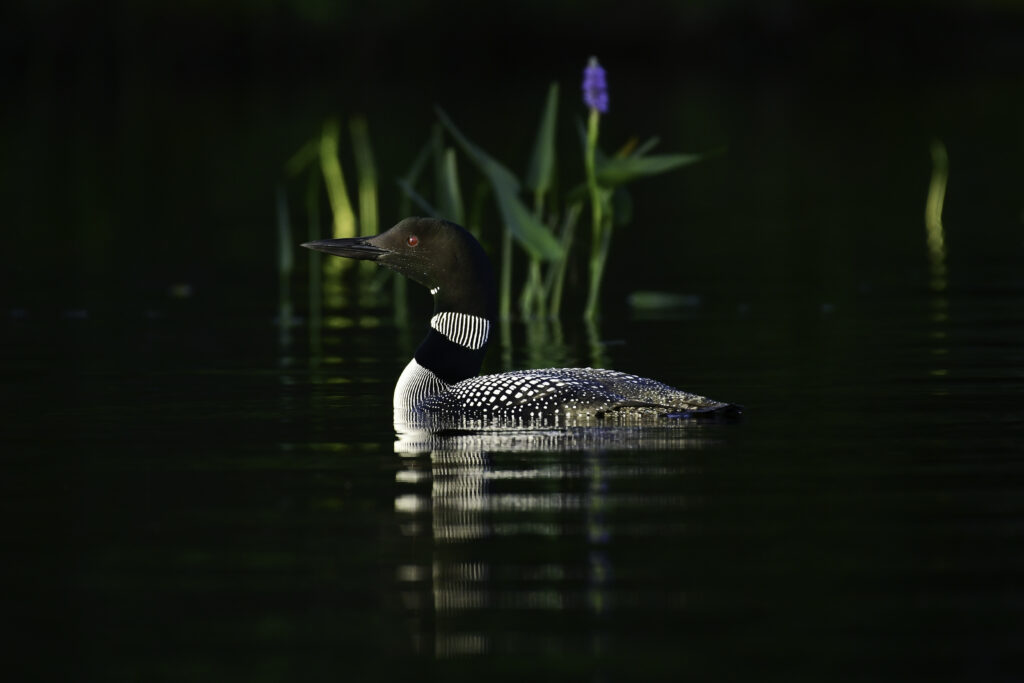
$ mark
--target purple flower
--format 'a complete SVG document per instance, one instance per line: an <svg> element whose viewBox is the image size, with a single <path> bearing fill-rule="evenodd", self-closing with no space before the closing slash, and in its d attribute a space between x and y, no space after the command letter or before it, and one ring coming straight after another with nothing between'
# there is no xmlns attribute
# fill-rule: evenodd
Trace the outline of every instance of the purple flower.
<svg viewBox="0 0 1024 683"><path fill-rule="evenodd" d="M583 98L585 104L592 109L595 109L602 114L607 113L609 101L605 70L599 64L596 57L591 57L587 66L584 71L582 86Z"/></svg>

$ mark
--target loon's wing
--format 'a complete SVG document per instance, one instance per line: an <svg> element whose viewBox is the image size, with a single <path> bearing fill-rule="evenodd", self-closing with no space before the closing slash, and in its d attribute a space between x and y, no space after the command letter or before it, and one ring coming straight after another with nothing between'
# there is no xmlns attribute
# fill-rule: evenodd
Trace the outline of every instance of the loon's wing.
<svg viewBox="0 0 1024 683"><path fill-rule="evenodd" d="M569 387L578 394L590 397L589 406L598 417L610 413L640 412L662 415L694 415L714 413L721 411L732 413L742 412L740 407L730 403L718 401L696 394L680 390L658 381L614 370L587 368L553 368L518 372L545 379L545 394L557 394L562 387Z"/></svg>
<svg viewBox="0 0 1024 683"><path fill-rule="evenodd" d="M638 418L685 417L717 411L731 405L678 390L659 382L619 372L586 368L524 370L474 377L456 383L440 394L427 397L417 408L424 410L469 419L555 420L554 421L609 417Z"/></svg>

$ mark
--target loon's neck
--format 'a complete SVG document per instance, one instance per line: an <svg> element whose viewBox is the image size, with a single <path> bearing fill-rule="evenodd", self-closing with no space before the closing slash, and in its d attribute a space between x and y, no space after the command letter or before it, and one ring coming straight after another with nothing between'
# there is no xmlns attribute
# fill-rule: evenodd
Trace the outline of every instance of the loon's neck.
<svg viewBox="0 0 1024 683"><path fill-rule="evenodd" d="M393 400L396 422L405 423L422 402L433 396L446 392L451 385L477 375L480 369L492 328L490 319L469 314L441 311L432 316L430 330L401 375L396 385Z"/></svg>
<svg viewBox="0 0 1024 683"><path fill-rule="evenodd" d="M490 319L472 314L449 311L436 311L431 319L429 332L415 353L414 358L424 368L430 371L445 383L452 384L477 375L480 370L490 337L492 323Z"/></svg>
<svg viewBox="0 0 1024 683"><path fill-rule="evenodd" d="M429 396L445 392L449 386L479 374L497 315L497 300L495 277L488 258L481 246L466 233L465 238L435 254L424 271L416 270L411 276L429 289L434 299L434 312L430 322L430 329L396 385L394 400L396 411L413 409ZM458 227L456 234L466 232Z"/></svg>
<svg viewBox="0 0 1024 683"><path fill-rule="evenodd" d="M497 300L494 274L486 255L474 240L468 255L456 260L456 264L434 274L434 283L427 284L434 299L434 312L430 321L430 330L414 355L416 361L446 383L453 384L479 374L497 312Z"/></svg>

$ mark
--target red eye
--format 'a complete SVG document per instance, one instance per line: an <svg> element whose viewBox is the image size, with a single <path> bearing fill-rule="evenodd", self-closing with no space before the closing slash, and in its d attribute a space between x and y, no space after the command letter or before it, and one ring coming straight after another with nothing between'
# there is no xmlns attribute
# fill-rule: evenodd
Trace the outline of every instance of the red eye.
<svg viewBox="0 0 1024 683"><path fill-rule="evenodd" d="M415 247L418 245L419 241L418 237L415 235L411 235L407 238L407 242L410 247Z"/></svg>

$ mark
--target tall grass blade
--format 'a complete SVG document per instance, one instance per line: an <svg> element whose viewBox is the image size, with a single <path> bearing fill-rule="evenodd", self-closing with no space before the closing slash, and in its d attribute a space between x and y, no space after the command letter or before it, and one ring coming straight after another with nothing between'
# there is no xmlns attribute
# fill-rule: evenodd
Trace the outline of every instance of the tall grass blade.
<svg viewBox="0 0 1024 683"><path fill-rule="evenodd" d="M536 219L518 197L520 186L518 181L510 171L466 138L445 113L438 108L437 114L442 123L448 130L489 181L492 187L503 222L517 240L533 257L548 260L557 259L561 253L560 245L546 225Z"/></svg>
<svg viewBox="0 0 1024 683"><path fill-rule="evenodd" d="M283 186L278 186L276 194L278 245L279 305L278 323L279 327L279 342L282 349L290 347L293 312L293 304L291 294L291 281L294 264L293 243L291 223L288 207L286 194Z"/></svg>
<svg viewBox="0 0 1024 683"><path fill-rule="evenodd" d="M321 168L333 216L333 237L338 238L356 237L356 219L346 187L339 155L339 123L335 120L330 120L325 123L320 143L320 156ZM333 259L340 262L346 259Z"/></svg>
<svg viewBox="0 0 1024 683"><path fill-rule="evenodd" d="M590 353L590 363L593 368L604 368L608 366L608 359L605 344L601 342L599 325L591 318L584 320Z"/></svg>
<svg viewBox="0 0 1024 683"><path fill-rule="evenodd" d="M435 203L439 203L439 198L443 196L443 190L442 186L444 173L444 152L445 148L444 133L444 128L436 121L431 128L430 144L431 148L431 159L433 166L434 194Z"/></svg>
<svg viewBox="0 0 1024 683"><path fill-rule="evenodd" d="M365 235L376 235L379 231L378 194L378 183L375 163L366 119L362 117L354 117L350 122L350 133L353 145L353 154L356 166L360 234Z"/></svg>
<svg viewBox="0 0 1024 683"><path fill-rule="evenodd" d="M544 195L551 189L554 180L556 161L556 126L558 107L558 99L559 87L557 83L552 83L549 88L545 106L543 110L526 177L526 186L537 195Z"/></svg>
<svg viewBox="0 0 1024 683"><path fill-rule="evenodd" d="M499 279L499 317L504 321L508 321L511 317L511 294L513 267L513 251L512 232L506 229L502 231L501 264Z"/></svg>
<svg viewBox="0 0 1024 683"><path fill-rule="evenodd" d="M430 139L422 147L408 170L401 180L410 187L415 188L418 183L427 162L430 158L432 147L432 143ZM399 209L400 217L404 218L409 215L409 196L404 195L400 198Z"/></svg>
<svg viewBox="0 0 1024 683"><path fill-rule="evenodd" d="M436 218L441 218L442 214L434 207L420 194L415 189L405 178L400 178L395 181L404 194L404 198L410 201L429 216ZM406 215L410 212L406 211L402 215Z"/></svg>
<svg viewBox="0 0 1024 683"><path fill-rule="evenodd" d="M347 238L357 236L356 219L348 193L339 156L339 123L335 120L325 122L321 138L320 153L321 170L332 212L332 236L336 238ZM343 307L345 303L345 295L341 275L353 262L348 259L333 258L325 261L323 265L323 287L324 303L327 309L334 311Z"/></svg>
<svg viewBox="0 0 1024 683"><path fill-rule="evenodd" d="M324 276L321 252L311 251L309 255L309 316L310 322L309 329L310 361L313 366L319 365L322 355L322 280ZM320 223L320 189L318 173L314 167L309 172L305 199L308 222L307 236L310 241L322 239Z"/></svg>
<svg viewBox="0 0 1024 683"><path fill-rule="evenodd" d="M435 111L442 124L456 140L467 154L495 186L507 187L515 193L520 192L520 185L513 173L469 140L455 125L445 112L438 107Z"/></svg>
<svg viewBox="0 0 1024 683"><path fill-rule="evenodd" d="M660 138L655 136L650 138L636 148L631 155L635 156L642 156L644 155L660 143Z"/></svg>
<svg viewBox="0 0 1024 683"><path fill-rule="evenodd" d="M534 193L534 219L545 222L545 201L555 182L556 154L556 126L558 106L558 83L552 83L549 87L526 177L526 185ZM522 316L526 319L546 317L549 292L548 286L552 280L543 278L540 260L535 256L531 255L528 271L529 275L521 296L520 304ZM557 263L565 259L565 251L551 265L551 272L555 269Z"/></svg>
<svg viewBox="0 0 1024 683"><path fill-rule="evenodd" d="M576 223L582 212L582 202L573 202L566 211L563 222L561 240L563 255L549 272L553 280L548 287L550 291L549 308L550 316L557 319L559 317L563 296L564 285L568 264L568 256L571 252Z"/></svg>
<svg viewBox="0 0 1024 683"><path fill-rule="evenodd" d="M286 162L284 167L287 177L293 177L304 171L308 167L317 161L320 153L320 140L314 139L309 141L304 145Z"/></svg>
<svg viewBox="0 0 1024 683"><path fill-rule="evenodd" d="M482 236L483 214L486 201L490 194L490 184L484 180L480 180L477 184L475 189L467 218L468 223L467 227L470 231L477 239L482 241Z"/></svg>
<svg viewBox="0 0 1024 683"><path fill-rule="evenodd" d="M640 178L656 175L699 162L706 157L701 154L669 154L665 155L614 157L607 158L602 162L597 162L597 182L604 187L612 187L624 184Z"/></svg>
<svg viewBox="0 0 1024 683"><path fill-rule="evenodd" d="M378 234L379 228L377 173L366 118L358 116L350 119L349 128L356 168L356 181L359 217L358 228L361 235L368 236ZM369 305L375 305L382 285L387 276L385 271L378 269L370 261L361 261L358 267L362 272L359 278L361 301Z"/></svg>
<svg viewBox="0 0 1024 683"><path fill-rule="evenodd" d="M458 170L455 150L449 147L445 149L442 167L442 174L440 202L442 217L464 226L465 212L458 177Z"/></svg>
<svg viewBox="0 0 1024 683"><path fill-rule="evenodd" d="M527 320L545 318L547 314L547 303L541 266L541 261L532 258L529 263L527 281L524 285L520 298L520 308L522 319Z"/></svg>
<svg viewBox="0 0 1024 683"><path fill-rule="evenodd" d="M547 227L542 222L538 221L524 203L506 189L494 187L496 202L504 224L509 227L512 234L526 250L531 258L539 260L556 260L562 256L561 248L557 240Z"/></svg>
<svg viewBox="0 0 1024 683"><path fill-rule="evenodd" d="M925 209L925 221L931 280L930 285L934 291L941 292L947 288L946 250L942 217L949 169L948 156L945 145L937 140L931 144L932 171Z"/></svg>

